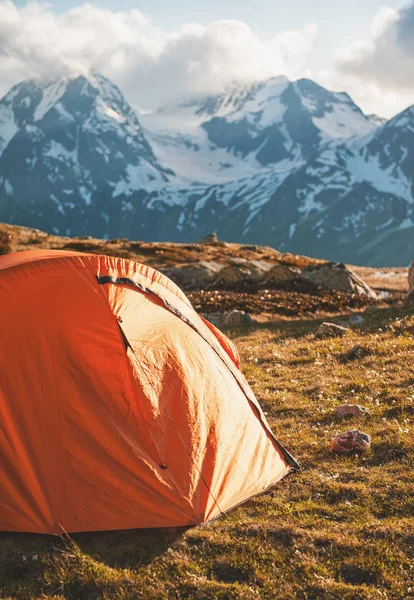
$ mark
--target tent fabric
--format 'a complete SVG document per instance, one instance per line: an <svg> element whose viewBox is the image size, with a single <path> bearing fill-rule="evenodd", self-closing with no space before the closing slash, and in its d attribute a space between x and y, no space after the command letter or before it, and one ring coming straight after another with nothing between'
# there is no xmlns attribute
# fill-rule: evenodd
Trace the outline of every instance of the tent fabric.
<svg viewBox="0 0 414 600"><path fill-rule="evenodd" d="M194 311L188 299L172 281L152 268L125 259L72 252L46 250L22 252L0 256L0 301L3 315L0 336L0 531L51 533L193 525L206 522L273 485L298 464L276 440L253 393L239 369L239 356L232 342Z"/></svg>

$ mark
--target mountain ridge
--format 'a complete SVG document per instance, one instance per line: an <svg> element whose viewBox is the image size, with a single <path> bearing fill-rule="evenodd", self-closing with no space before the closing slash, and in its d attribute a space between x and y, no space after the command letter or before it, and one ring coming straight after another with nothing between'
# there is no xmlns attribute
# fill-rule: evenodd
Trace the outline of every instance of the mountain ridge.
<svg viewBox="0 0 414 600"><path fill-rule="evenodd" d="M224 239L249 243L265 243L281 249L364 264L405 265L414 255L413 178L409 165L414 163L414 107L410 107L383 124L377 117L365 115L346 93L330 92L307 78L292 82L282 77L249 86L239 86L218 95L163 109L151 115L139 115L127 102L118 87L94 71L87 78L83 75L43 84L31 80L16 85L0 102L0 220L27 225L66 235L122 236L152 240L195 241L213 229Z"/></svg>

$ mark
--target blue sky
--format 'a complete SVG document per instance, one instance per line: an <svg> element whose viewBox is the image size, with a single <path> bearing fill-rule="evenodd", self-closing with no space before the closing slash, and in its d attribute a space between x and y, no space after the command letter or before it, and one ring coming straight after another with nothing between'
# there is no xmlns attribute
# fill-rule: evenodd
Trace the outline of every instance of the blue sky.
<svg viewBox="0 0 414 600"><path fill-rule="evenodd" d="M19 0L0 0L0 55L7 56L10 64L0 66L0 91L13 80L13 76L58 71L59 60L72 68L89 68L92 60L121 86L125 87L136 104L152 102L148 89L157 90L157 95L163 98L179 87L181 91L213 91L228 81L285 74L291 79L307 76L332 89L349 92L365 111L389 115L407 104L414 103L414 84L408 83L407 72L414 72L413 45L398 46L398 21L405 22L405 28L413 29L414 0L204 0L89 0L93 10L78 0L59 0L37 4ZM2 18L14 3L19 15L8 18L16 21L16 34L1 31ZM133 19L130 11L135 9L145 16L141 19ZM232 20L232 25L215 26L211 23ZM68 18L67 12L76 9L76 17ZM82 45L79 41L87 37L91 39ZM199 27L188 28L189 23ZM24 57L21 48L27 49Z"/></svg>

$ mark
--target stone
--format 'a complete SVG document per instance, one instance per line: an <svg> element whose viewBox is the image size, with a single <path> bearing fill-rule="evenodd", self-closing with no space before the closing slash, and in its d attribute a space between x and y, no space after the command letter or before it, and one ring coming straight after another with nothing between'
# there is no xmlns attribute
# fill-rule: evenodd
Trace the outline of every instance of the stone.
<svg viewBox="0 0 414 600"><path fill-rule="evenodd" d="M262 286L267 288L292 290L300 292L310 293L318 291L318 286L307 278L303 276L300 269L286 265L279 264L272 267L265 275Z"/></svg>
<svg viewBox="0 0 414 600"><path fill-rule="evenodd" d="M200 313L203 318L207 320L215 326L219 328L224 327L235 327L247 325L253 323L254 321L251 316L243 311L238 310L234 310L225 312L226 313Z"/></svg>
<svg viewBox="0 0 414 600"><path fill-rule="evenodd" d="M360 344L356 344L348 351L341 354L337 357L339 361L344 364L354 361L359 361L365 358L374 354L374 350L368 346L364 346Z"/></svg>
<svg viewBox="0 0 414 600"><path fill-rule="evenodd" d="M358 430L352 430L336 435L332 442L331 451L339 455L363 454L367 452L371 445L371 438L369 435Z"/></svg>
<svg viewBox="0 0 414 600"><path fill-rule="evenodd" d="M215 285L220 289L237 290L243 290L252 286L258 287L261 283L266 274L272 267L272 263L261 260L247 260L243 258L232 258L230 264L224 267L222 271L218 275L215 281Z"/></svg>
<svg viewBox="0 0 414 600"><path fill-rule="evenodd" d="M10 232L0 230L0 254L6 254L12 252L12 244L13 236Z"/></svg>
<svg viewBox="0 0 414 600"><path fill-rule="evenodd" d="M365 322L365 318L362 315L358 314L352 314L349 318L349 324L355 326L361 325Z"/></svg>
<svg viewBox="0 0 414 600"><path fill-rule="evenodd" d="M220 273L226 265L212 261L200 261L195 263L187 263L179 265L175 267L167 268L162 271L165 275L174 281L177 285L185 290L206 289L211 288L215 282L219 273Z"/></svg>
<svg viewBox="0 0 414 600"><path fill-rule="evenodd" d="M408 294L407 298L410 302L414 302L414 261L413 261L409 269L408 276Z"/></svg>
<svg viewBox="0 0 414 600"><path fill-rule="evenodd" d="M325 322L318 327L315 333L315 337L319 338L338 337L342 337L348 334L350 330L346 327L341 326L333 323Z"/></svg>
<svg viewBox="0 0 414 600"><path fill-rule="evenodd" d="M211 233L206 236L202 238L199 242L201 244L207 244L216 243L218 242L218 238L216 233Z"/></svg>
<svg viewBox="0 0 414 600"><path fill-rule="evenodd" d="M240 248L240 250L245 251L251 251L256 252L258 251L260 247L256 245L241 245Z"/></svg>
<svg viewBox="0 0 414 600"><path fill-rule="evenodd" d="M235 309L223 314L223 323L228 326L237 326L241 325L250 324L254 322L251 316L245 312Z"/></svg>
<svg viewBox="0 0 414 600"><path fill-rule="evenodd" d="M302 274L316 284L324 288L331 289L353 293L375 299L377 298L376 293L358 276L343 263L336 263L328 262L321 265L308 267L303 270Z"/></svg>
<svg viewBox="0 0 414 600"><path fill-rule="evenodd" d="M369 411L365 407L355 404L343 404L336 409L335 413L335 417L340 418L340 419L354 416L356 417L365 416L369 415Z"/></svg>

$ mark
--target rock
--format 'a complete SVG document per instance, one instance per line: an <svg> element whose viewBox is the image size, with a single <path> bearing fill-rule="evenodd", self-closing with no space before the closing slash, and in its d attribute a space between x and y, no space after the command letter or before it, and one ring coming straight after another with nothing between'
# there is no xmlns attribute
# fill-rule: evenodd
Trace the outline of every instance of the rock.
<svg viewBox="0 0 414 600"><path fill-rule="evenodd" d="M338 337L338 336L342 337L348 334L350 330L346 327L341 326L333 323L325 322L318 327L315 333L315 337L320 338L334 337Z"/></svg>
<svg viewBox="0 0 414 600"><path fill-rule="evenodd" d="M208 289L212 288L233 291L256 291L276 287L284 289L294 289L299 292L298 286L301 282L307 289L315 285L302 276L300 270L283 265L277 265L267 260L251 260L241 257L230 257L225 264L213 261L203 261L180 264L174 267L163 269L163 273L185 290ZM218 242L213 245L222 244Z"/></svg>
<svg viewBox="0 0 414 600"><path fill-rule="evenodd" d="M355 326L363 324L365 322L365 318L362 315L358 314L352 314L349 318L349 324Z"/></svg>
<svg viewBox="0 0 414 600"><path fill-rule="evenodd" d="M215 286L220 289L235 290L244 290L253 287L257 289L263 280L266 274L272 267L272 263L261 260L253 260L249 261L243 258L233 258L230 265L224 267L215 280Z"/></svg>
<svg viewBox="0 0 414 600"><path fill-rule="evenodd" d="M349 362L361 360L366 357L374 354L374 350L368 346L364 346L360 344L357 344L348 351L338 356L338 361L344 364Z"/></svg>
<svg viewBox="0 0 414 600"><path fill-rule="evenodd" d="M216 243L218 242L218 238L216 233L210 233L199 241L199 244L207 244Z"/></svg>
<svg viewBox="0 0 414 600"><path fill-rule="evenodd" d="M221 326L222 317L222 313L213 312L211 313L205 313L201 312L200 315L202 317L206 320L213 324L216 327L220 328Z"/></svg>
<svg viewBox="0 0 414 600"><path fill-rule="evenodd" d="M376 293L359 277L342 263L333 263L329 262L321 265L308 267L303 270L302 274L316 284L324 288L331 289L353 293L363 296L367 296L373 299L377 298Z"/></svg>
<svg viewBox="0 0 414 600"><path fill-rule="evenodd" d="M207 289L215 282L218 275L221 272L225 265L212 261L202 261L195 263L182 264L174 267L163 269L163 273L181 287L186 290Z"/></svg>
<svg viewBox="0 0 414 600"><path fill-rule="evenodd" d="M214 325L219 328L224 327L235 327L242 326L253 323L254 321L251 316L243 311L237 310L234 310L223 313L200 313L202 317L209 321Z"/></svg>
<svg viewBox="0 0 414 600"><path fill-rule="evenodd" d="M414 302L414 261L413 261L409 269L408 276L408 293L407 300L411 302Z"/></svg>
<svg viewBox="0 0 414 600"><path fill-rule="evenodd" d="M367 434L356 430L352 430L336 435L332 442L331 451L340 455L347 455L359 453L364 453L368 451L371 445L371 437Z"/></svg>
<svg viewBox="0 0 414 600"><path fill-rule="evenodd" d="M258 251L260 247L256 245L241 245L240 248L240 250L245 251L251 251L256 252Z"/></svg>
<svg viewBox="0 0 414 600"><path fill-rule="evenodd" d="M272 267L266 274L262 283L262 287L274 289L278 289L293 290L298 292L311 293L318 291L318 286L307 278L303 276L300 269L286 265L279 264Z"/></svg>
<svg viewBox="0 0 414 600"><path fill-rule="evenodd" d="M369 415L369 411L365 407L355 404L343 404L336 409L335 413L335 417L340 418L344 418L354 416L358 417L361 416L365 416Z"/></svg>
<svg viewBox="0 0 414 600"><path fill-rule="evenodd" d="M9 232L0 230L0 254L5 254L11 252L12 252L12 245L13 235Z"/></svg>
<svg viewBox="0 0 414 600"><path fill-rule="evenodd" d="M228 326L235 326L249 324L253 323L253 320L251 316L243 311L238 310L234 310L227 312L229 313L224 313L223 318L223 323Z"/></svg>

